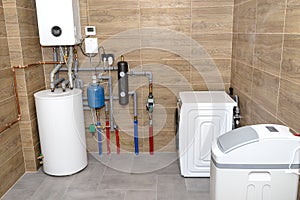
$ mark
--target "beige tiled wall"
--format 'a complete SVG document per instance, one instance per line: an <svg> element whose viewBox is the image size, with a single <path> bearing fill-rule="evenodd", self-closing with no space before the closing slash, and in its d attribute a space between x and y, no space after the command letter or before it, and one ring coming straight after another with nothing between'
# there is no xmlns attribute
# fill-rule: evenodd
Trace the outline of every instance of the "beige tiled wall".
<svg viewBox="0 0 300 200"><path fill-rule="evenodd" d="M231 83L234 88L236 93L240 95L242 117L242 124L271 123L275 123L284 124L290 127L295 131L300 131L299 125L300 117L299 109L300 101L300 82L299 67L300 31L299 26L300 2L291 0L251 0L245 1L235 2L234 9L234 25L232 63Z"/></svg>
<svg viewBox="0 0 300 200"><path fill-rule="evenodd" d="M155 151L175 151L174 142L175 129L174 116L178 92L185 90L205 90L209 89L220 90L228 88L230 83L232 42L233 10L233 0L220 1L196 0L168 0L164 1L158 0L153 1L143 0L136 1L132 0L111 1L83 0L80 3L82 27L89 25L96 25L99 41L105 48L107 53L115 53L118 62L120 58L123 53L132 70L152 71L154 75L154 96L156 103L154 114ZM130 79L130 90L136 89L138 93L138 102L140 146L140 151L148 151L148 114L145 110L145 105L148 93L146 78L135 77ZM129 116L130 120L127 125L123 125L124 119L128 119L128 115L117 114L119 109L132 111L132 101L126 107L116 106L119 102L115 101L115 119L121 130L122 150L133 151L133 115ZM97 143L91 134L87 132L88 151L97 151ZM43 48L44 59L52 59L52 48ZM92 72L79 74L86 84L90 83ZM89 67L89 60L80 55L80 67ZM117 94L117 73L112 72L115 96ZM85 112L86 120L86 126L92 122L89 111ZM49 66L45 71L46 79L49 84L48 76L53 67ZM124 35L124 30L131 33ZM104 141L104 152L106 147Z"/></svg>
<svg viewBox="0 0 300 200"><path fill-rule="evenodd" d="M42 56L39 42L36 16L35 11L35 5L34 1L28 0L17 1L13 0L14 1L4 1L3 3L5 20L7 31L8 49L6 50L9 55L10 64L13 66L28 64L42 60ZM25 167L26 171L34 171L38 169L39 165L37 158L40 152L36 118L33 94L37 91L45 88L42 65L25 69L16 69L17 79L17 86L19 93L19 97L21 108L21 120L19 123L22 145ZM13 78L10 74L9 78Z"/></svg>
<svg viewBox="0 0 300 200"><path fill-rule="evenodd" d="M17 123L10 128L0 134L0 190L0 197L14 184L25 171L24 159L23 157L21 139L20 135L19 124ZM10 60L8 44L8 40L6 31L6 27L4 11L2 1L0 1L0 39L1 43L0 56L0 83L0 127L4 126L17 118L17 110L14 91L13 88L13 82L12 73L10 67Z"/></svg>

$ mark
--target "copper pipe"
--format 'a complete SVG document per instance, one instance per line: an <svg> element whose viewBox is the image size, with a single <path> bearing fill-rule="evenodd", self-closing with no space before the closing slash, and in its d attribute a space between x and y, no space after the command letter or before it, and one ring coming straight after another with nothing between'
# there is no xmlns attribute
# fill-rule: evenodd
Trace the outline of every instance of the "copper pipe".
<svg viewBox="0 0 300 200"><path fill-rule="evenodd" d="M0 132L1 133L9 128L19 121L20 121L21 118L18 114L18 118L13 121L6 124L4 125L6 126L1 127Z"/></svg>
<svg viewBox="0 0 300 200"><path fill-rule="evenodd" d="M47 61L38 61L40 62L32 63L27 65L21 66L22 65L16 66L12 66L12 68L20 68L18 69L22 68L26 68L39 65L45 65L60 64L65 64L65 62L48 61Z"/></svg>
<svg viewBox="0 0 300 200"><path fill-rule="evenodd" d="M19 121L21 117L21 111L18 92L17 86L17 82L16 73L14 68L12 68L13 77L14 83L14 89L16 100L18 115Z"/></svg>
<svg viewBox="0 0 300 200"><path fill-rule="evenodd" d="M18 92L17 87L17 81L15 69L22 69L31 67L39 65L43 65L58 64L65 64L65 62L61 62L47 61L40 61L38 62L22 66L21 65L17 66L12 66L11 69L13 74L13 78L14 86L13 84L16 99L17 109L18 114L16 119L10 122L5 124L4 126L0 128L0 133L8 129L13 125L21 120L21 110L20 105Z"/></svg>

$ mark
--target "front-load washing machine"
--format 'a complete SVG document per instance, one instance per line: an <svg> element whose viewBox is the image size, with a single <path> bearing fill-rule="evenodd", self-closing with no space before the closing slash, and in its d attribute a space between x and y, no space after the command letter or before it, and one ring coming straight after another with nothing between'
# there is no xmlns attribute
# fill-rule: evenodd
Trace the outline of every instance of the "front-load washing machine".
<svg viewBox="0 0 300 200"><path fill-rule="evenodd" d="M220 135L228 131L232 130L233 112L233 108L238 105L225 91L189 91L187 92L180 92L177 105L176 118L176 135L178 138L178 151L180 159L180 165L181 175L185 177L210 177L210 172L211 146L213 141Z"/></svg>

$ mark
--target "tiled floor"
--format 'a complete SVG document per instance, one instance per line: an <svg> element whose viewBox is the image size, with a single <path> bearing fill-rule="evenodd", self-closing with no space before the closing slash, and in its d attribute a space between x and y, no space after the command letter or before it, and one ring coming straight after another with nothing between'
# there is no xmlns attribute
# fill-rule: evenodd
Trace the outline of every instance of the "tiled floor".
<svg viewBox="0 0 300 200"><path fill-rule="evenodd" d="M54 177L46 175L41 170L36 173L26 173L3 198L3 200L17 200L21 199L40 200L57 200L61 199L66 200L86 199L91 200L95 199L116 200L180 200L209 200L209 178L184 178L180 176L177 155L174 153L158 153L153 156L146 154L136 156L132 154L125 154L117 155L113 154L109 156L104 155L100 157L96 154L89 154L89 165L81 172L71 176L63 177Z"/></svg>
<svg viewBox="0 0 300 200"><path fill-rule="evenodd" d="M89 163L86 169L80 172L71 176L61 177L54 177L44 174L41 169L36 173L26 173L11 189L1 200L77 200L92 200L96 199L111 200L202 200L209 200L209 178L184 178L180 175L178 162L176 153L157 153L153 156L146 154L136 156L133 154L123 154L119 155L113 154L109 156L105 155L100 156L97 154L89 154Z"/></svg>

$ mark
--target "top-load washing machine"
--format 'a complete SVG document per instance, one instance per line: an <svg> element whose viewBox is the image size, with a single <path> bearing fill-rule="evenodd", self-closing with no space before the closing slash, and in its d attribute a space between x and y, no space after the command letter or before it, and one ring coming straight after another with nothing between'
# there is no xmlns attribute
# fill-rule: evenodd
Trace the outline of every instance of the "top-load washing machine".
<svg viewBox="0 0 300 200"><path fill-rule="evenodd" d="M180 92L177 105L176 128L178 140L178 151L180 158L180 165L181 175L185 177L210 177L211 146L213 141L220 135L228 131L232 130L233 114L233 108L238 105L225 91L190 91L188 92Z"/></svg>

